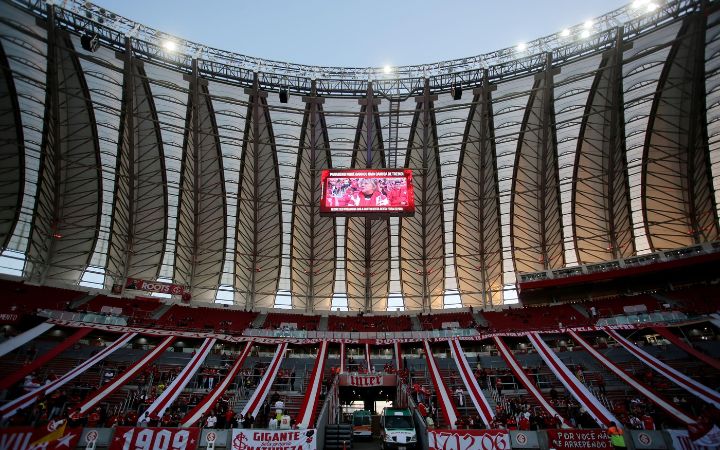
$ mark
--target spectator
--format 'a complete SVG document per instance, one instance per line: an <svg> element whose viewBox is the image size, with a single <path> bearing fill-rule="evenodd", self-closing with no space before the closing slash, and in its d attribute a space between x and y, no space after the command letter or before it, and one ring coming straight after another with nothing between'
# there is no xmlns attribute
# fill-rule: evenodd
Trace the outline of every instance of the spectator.
<svg viewBox="0 0 720 450"><path fill-rule="evenodd" d="M214 411L211 411L209 415L206 420L206 428L213 428L216 426L217 422L217 418L215 415Z"/></svg>

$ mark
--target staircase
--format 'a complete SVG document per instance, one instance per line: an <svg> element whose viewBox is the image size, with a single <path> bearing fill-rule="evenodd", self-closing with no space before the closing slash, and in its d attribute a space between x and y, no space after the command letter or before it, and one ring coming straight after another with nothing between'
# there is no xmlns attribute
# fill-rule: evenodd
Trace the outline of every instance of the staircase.
<svg viewBox="0 0 720 450"><path fill-rule="evenodd" d="M412 330L410 331L422 331L422 325L416 315L411 315L410 317L412 325Z"/></svg>
<svg viewBox="0 0 720 450"><path fill-rule="evenodd" d="M474 310L473 314L472 314L476 324L481 327L488 327L489 325L489 321L483 316L481 312Z"/></svg>
<svg viewBox="0 0 720 450"><path fill-rule="evenodd" d="M98 295L94 294L88 293L72 301L69 308L73 309L77 308L87 303Z"/></svg>
<svg viewBox="0 0 720 450"><path fill-rule="evenodd" d="M328 331L328 316L321 316L319 321L318 324L318 331Z"/></svg>
<svg viewBox="0 0 720 450"><path fill-rule="evenodd" d="M255 329L262 329L265 321L267 317L267 313L261 312L256 317L251 324L251 327Z"/></svg>
<svg viewBox="0 0 720 450"><path fill-rule="evenodd" d="M341 450L352 447L352 424L334 424L332 425L328 424L325 428L325 437L324 448L330 450Z"/></svg>
<svg viewBox="0 0 720 450"><path fill-rule="evenodd" d="M149 315L149 319L157 320L161 318L168 310L172 308L173 305L163 304L157 309Z"/></svg>

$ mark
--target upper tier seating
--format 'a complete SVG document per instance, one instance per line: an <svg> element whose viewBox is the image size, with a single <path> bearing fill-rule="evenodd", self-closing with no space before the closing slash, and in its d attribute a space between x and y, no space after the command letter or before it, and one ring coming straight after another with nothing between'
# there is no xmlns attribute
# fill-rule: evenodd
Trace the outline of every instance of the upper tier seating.
<svg viewBox="0 0 720 450"><path fill-rule="evenodd" d="M457 312L453 313L441 313L430 315L422 315L418 316L423 330L437 330L442 329L443 323L450 322L457 322L461 328L473 328L475 324L473 316L470 312Z"/></svg>
<svg viewBox="0 0 720 450"><path fill-rule="evenodd" d="M337 316L330 316L328 322L328 327L329 331L372 332L412 331L412 323L410 317L406 315L398 316L359 316L355 317Z"/></svg>
<svg viewBox="0 0 720 450"><path fill-rule="evenodd" d="M15 314L21 315L34 313L38 309L49 309L64 310L68 308L73 300L83 297L85 293L78 291L64 289L44 286L35 286L8 280L0 280L0 290L3 299L0 303L0 313Z"/></svg>
<svg viewBox="0 0 720 450"><path fill-rule="evenodd" d="M296 324L298 330L303 330L314 331L318 329L318 325L320 320L320 316L308 316L299 314L283 313L269 313L266 318L262 328L269 329L280 329L283 323Z"/></svg>
<svg viewBox="0 0 720 450"><path fill-rule="evenodd" d="M171 327L223 331L241 332L250 326L259 313L220 308L202 307L195 308L179 305L173 305L158 321L159 324Z"/></svg>
<svg viewBox="0 0 720 450"><path fill-rule="evenodd" d="M482 314L489 322L488 329L491 331L508 330L537 329L554 329L560 326L564 327L569 326L584 326L589 324L589 320L571 305L555 305L551 306L528 308L514 308L499 312L483 312Z"/></svg>

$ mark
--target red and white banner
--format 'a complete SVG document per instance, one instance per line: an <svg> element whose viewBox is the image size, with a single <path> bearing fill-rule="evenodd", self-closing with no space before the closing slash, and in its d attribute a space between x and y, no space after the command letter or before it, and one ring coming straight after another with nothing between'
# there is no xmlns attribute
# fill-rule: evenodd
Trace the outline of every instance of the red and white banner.
<svg viewBox="0 0 720 450"><path fill-rule="evenodd" d="M148 408L145 412L148 418L160 418L168 407L175 401L199 369L217 340L208 338L204 340L200 348L168 387L156 399Z"/></svg>
<svg viewBox="0 0 720 450"><path fill-rule="evenodd" d="M395 367L397 370L401 370L405 369L404 365L403 364L402 353L400 345L400 343L394 341L393 345L394 353Z"/></svg>
<svg viewBox="0 0 720 450"><path fill-rule="evenodd" d="M612 337L630 353L655 371L659 373L680 387L684 389L706 402L714 404L716 408L720 408L720 393L700 383L662 362L653 356L638 347L620 335L617 331L608 329L606 333Z"/></svg>
<svg viewBox="0 0 720 450"><path fill-rule="evenodd" d="M21 334L0 343L0 357L5 355L25 344L29 342L50 329L55 325L49 322L44 322Z"/></svg>
<svg viewBox="0 0 720 450"><path fill-rule="evenodd" d="M535 384L527 375L513 355L511 351L500 337L498 336L493 338L499 353L513 373L516 379L518 379L525 388L551 417L560 416L560 415L548 401L543 396Z"/></svg>
<svg viewBox="0 0 720 450"><path fill-rule="evenodd" d="M300 450L317 450L317 434L315 429L297 430L263 430L241 429L232 429L231 450L270 450L274 449L279 450L285 449Z"/></svg>
<svg viewBox="0 0 720 450"><path fill-rule="evenodd" d="M116 427L113 438L107 450L194 450L198 448L200 428L172 428L150 427Z"/></svg>
<svg viewBox="0 0 720 450"><path fill-rule="evenodd" d="M449 393L440 372L429 344L427 340L423 341L428 370L431 376L441 411L446 422L451 429L456 429L456 422L458 419L458 415L456 407Z"/></svg>
<svg viewBox="0 0 720 450"><path fill-rule="evenodd" d="M547 432L549 447L558 450L572 450L581 448L586 449L612 449L613 447L610 443L610 438L606 431L601 429L589 429L579 430L563 429L559 430L555 429L548 429Z"/></svg>
<svg viewBox="0 0 720 450"><path fill-rule="evenodd" d="M301 408L296 419L297 423L300 428L306 428L314 424L317 407L319 401L324 374L324 370L327 358L328 343L325 340L320 346L303 401Z"/></svg>
<svg viewBox="0 0 720 450"><path fill-rule="evenodd" d="M269 365L255 390L246 404L242 411L243 416L251 415L252 417L256 417L259 410L271 388L278 373L288 345L287 343L282 343L277 346L276 351Z"/></svg>
<svg viewBox="0 0 720 450"><path fill-rule="evenodd" d="M428 450L511 450L510 434L507 430L493 429L481 430L469 429L467 430L438 430L428 431L428 439L429 443Z"/></svg>
<svg viewBox="0 0 720 450"><path fill-rule="evenodd" d="M74 449L77 445L82 432L82 428L67 428L65 422L55 422L51 421L46 427L39 428L23 427L13 427L0 429L0 449L7 450L41 450Z"/></svg>
<svg viewBox="0 0 720 450"><path fill-rule="evenodd" d="M183 295L185 292L185 287L181 285L146 280L134 278L127 278L125 286L125 290L137 290L149 292L155 292L173 295Z"/></svg>
<svg viewBox="0 0 720 450"><path fill-rule="evenodd" d="M528 333L528 338L546 364L565 387L578 402L600 426L609 427L611 422L621 423L573 374L541 337L536 333Z"/></svg>
<svg viewBox="0 0 720 450"><path fill-rule="evenodd" d="M486 427L490 428L494 417L494 413L479 385L466 358L459 341L455 339L449 339L448 342L450 346L452 355L458 368L460 375L474 405Z"/></svg>
<svg viewBox="0 0 720 450"><path fill-rule="evenodd" d="M186 414L180 422L180 426L185 427L191 426L198 422L209 409L213 407L235 378L242 367L253 346L253 342L248 342L232 366L223 380L209 393L202 399L196 407Z"/></svg>
<svg viewBox="0 0 720 450"><path fill-rule="evenodd" d="M365 346L365 364L368 371L369 372L373 372L373 369L370 356L370 347L368 343L366 343Z"/></svg>
<svg viewBox="0 0 720 450"><path fill-rule="evenodd" d="M664 399L648 387L631 376L594 348L574 331L568 331L568 333L576 344L582 346L585 350L622 380L635 389L665 411L672 417L674 416L687 425L695 422L695 420L676 408L676 407Z"/></svg>
<svg viewBox="0 0 720 450"><path fill-rule="evenodd" d="M8 388L17 382L21 380L27 375L44 366L51 360L72 346L85 336L92 331L92 328L80 328L71 336L61 342L45 353L40 356L30 363L24 365L20 368L6 377L0 380L0 390Z"/></svg>
<svg viewBox="0 0 720 450"><path fill-rule="evenodd" d="M340 373L344 373L346 370L346 348L345 343L340 343Z"/></svg>
<svg viewBox="0 0 720 450"><path fill-rule="evenodd" d="M136 377L141 370L161 356L165 351L174 341L176 337L167 337L141 359L129 367L121 374L115 377L105 384L98 390L87 397L85 401L78 406L81 414L84 414L105 398L119 389L132 379Z"/></svg>
<svg viewBox="0 0 720 450"><path fill-rule="evenodd" d="M339 375L339 385L342 386L365 387L384 386L397 386L397 377L394 375L389 375L380 373L366 374L347 373Z"/></svg>
<svg viewBox="0 0 720 450"><path fill-rule="evenodd" d="M656 332L678 347L685 352L699 359L710 366L720 371L720 360L714 358L697 350L681 339L666 327L658 326L653 328Z"/></svg>
<svg viewBox="0 0 720 450"><path fill-rule="evenodd" d="M30 405L37 401L40 397L48 394L58 389L101 361L114 352L123 347L133 338L136 336L136 333L126 333L121 336L115 341L100 351L66 373L56 380L44 385L17 398L3 405L0 409L0 414L5 419L13 416L17 411Z"/></svg>

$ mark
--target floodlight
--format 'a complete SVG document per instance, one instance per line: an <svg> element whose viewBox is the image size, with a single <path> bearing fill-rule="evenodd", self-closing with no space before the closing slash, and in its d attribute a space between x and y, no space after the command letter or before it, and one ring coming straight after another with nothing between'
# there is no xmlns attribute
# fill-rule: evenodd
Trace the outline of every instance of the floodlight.
<svg viewBox="0 0 720 450"><path fill-rule="evenodd" d="M177 44L175 41L169 40L165 40L162 45L165 49L166 50L170 52L173 52L177 50Z"/></svg>
<svg viewBox="0 0 720 450"><path fill-rule="evenodd" d="M647 4L646 8L648 12L652 12L656 10L658 8L658 4L652 2Z"/></svg>
<svg viewBox="0 0 720 450"><path fill-rule="evenodd" d="M527 44L524 42L519 42L516 47L517 51L522 52L526 50L527 50Z"/></svg>
<svg viewBox="0 0 720 450"><path fill-rule="evenodd" d="M393 68L389 65L385 65L383 70L385 74L389 74L393 72Z"/></svg>
<svg viewBox="0 0 720 450"><path fill-rule="evenodd" d="M568 37L570 34L570 29L566 28L562 30L560 34L562 38L563 37Z"/></svg>
<svg viewBox="0 0 720 450"><path fill-rule="evenodd" d="M591 20L587 20L583 25L583 27L587 30L592 29L593 25L594 27L594 22Z"/></svg>
<svg viewBox="0 0 720 450"><path fill-rule="evenodd" d="M584 39L589 37L591 34L590 30L583 30L580 35L580 37Z"/></svg>

